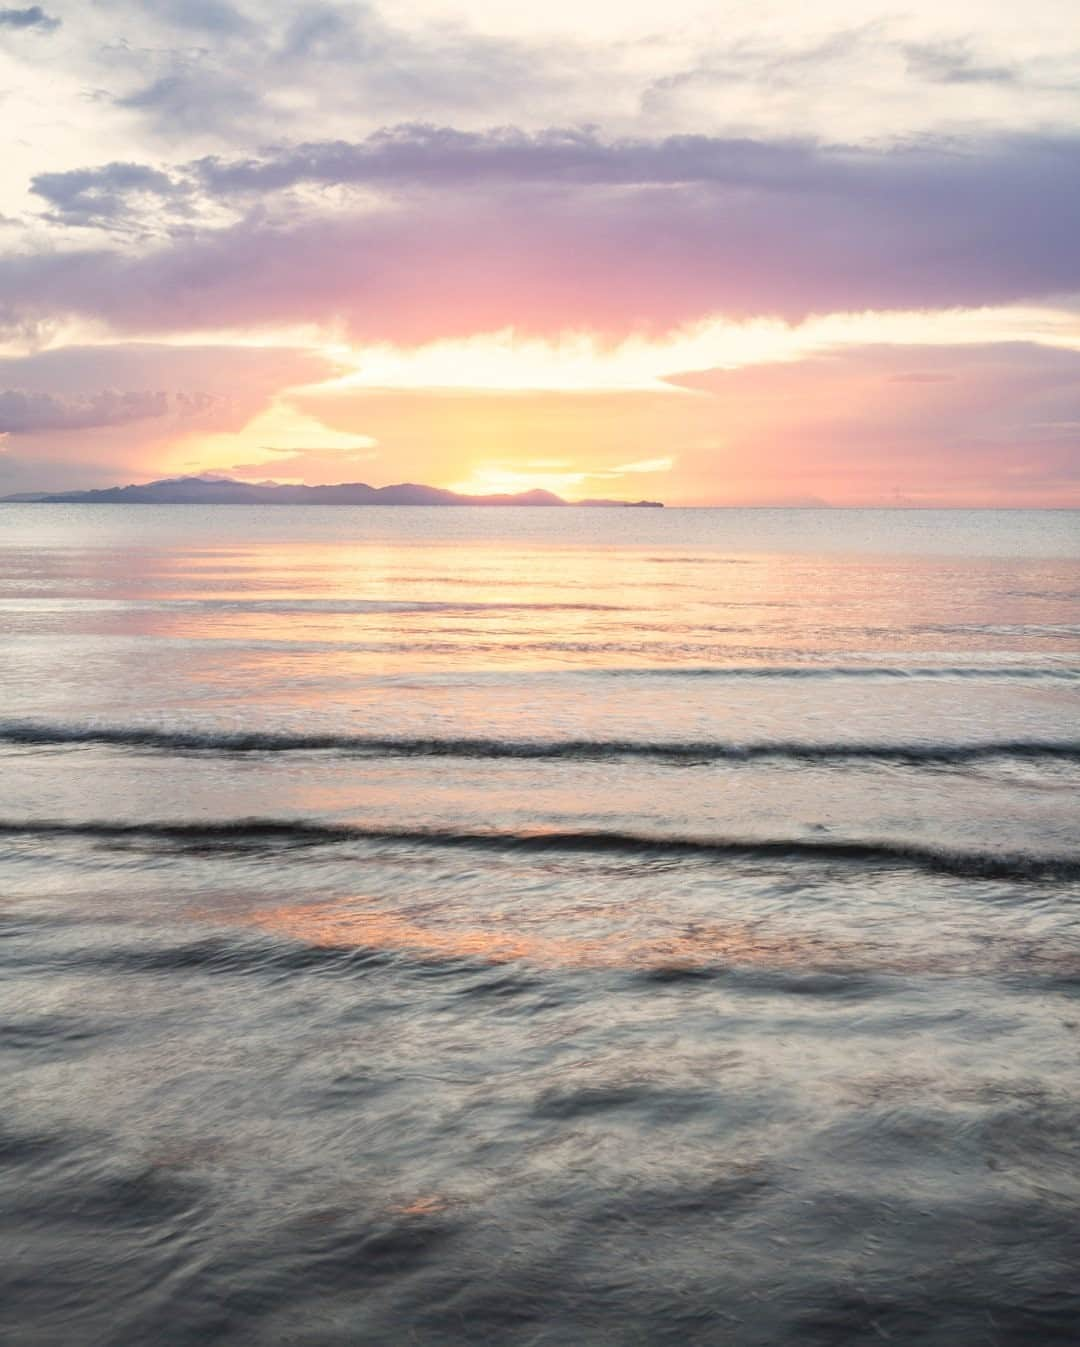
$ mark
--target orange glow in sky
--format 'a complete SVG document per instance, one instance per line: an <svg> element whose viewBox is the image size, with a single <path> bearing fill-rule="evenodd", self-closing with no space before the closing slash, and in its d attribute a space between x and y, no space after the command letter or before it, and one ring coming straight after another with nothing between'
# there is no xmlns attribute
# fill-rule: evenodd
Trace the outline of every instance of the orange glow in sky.
<svg viewBox="0 0 1080 1347"><path fill-rule="evenodd" d="M314 349L318 377L273 391L254 414L223 430L205 430L199 419L163 426L159 445L132 436L129 475L162 475L215 472L253 480L390 483L409 479L476 495L543 488L565 497L660 498L671 504L934 504L1067 504L1078 497L1064 467L1069 435L1045 400L1047 365L1059 383L1080 378L1080 328L1052 310L952 313L940 320L916 313L840 315L794 327L773 321L703 324L653 341L637 338L606 345L582 334L559 342L517 338L510 332L414 347L351 347L340 342Z"/></svg>

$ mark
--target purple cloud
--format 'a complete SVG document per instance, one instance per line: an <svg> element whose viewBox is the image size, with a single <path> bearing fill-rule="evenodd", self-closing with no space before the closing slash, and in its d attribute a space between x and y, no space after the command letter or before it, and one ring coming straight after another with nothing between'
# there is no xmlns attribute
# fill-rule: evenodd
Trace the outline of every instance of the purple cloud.
<svg viewBox="0 0 1080 1347"><path fill-rule="evenodd" d="M37 174L31 181L31 190L46 200L52 209L51 218L63 224L79 226L107 226L119 220L129 223L138 217L132 208L132 198L151 196L167 201L183 197L188 189L165 173L142 164L114 162L100 167Z"/></svg>
<svg viewBox="0 0 1080 1347"><path fill-rule="evenodd" d="M827 180L845 172L846 161L860 162L856 151L825 153L808 143L683 135L654 140L630 139L606 141L591 130L556 128L532 134L510 126L477 132L420 123L408 123L384 129L359 142L331 141L305 143L268 152L261 157L229 160L211 156L190 166L209 192L223 197L280 190L307 183L322 186L461 186L490 183L596 186L705 183L764 187Z"/></svg>
<svg viewBox="0 0 1080 1347"><path fill-rule="evenodd" d="M162 391L121 391L106 390L93 396L67 396L45 393L32 393L19 389L0 390L0 434L33 434L45 431L83 429L122 425L166 415L170 409L170 398Z"/></svg>
<svg viewBox="0 0 1080 1347"><path fill-rule="evenodd" d="M91 250L0 257L0 293L14 316L87 315L107 320L119 331L171 331L308 321L341 321L356 338L416 341L508 326L536 333L583 327L614 334L637 328L660 330L707 315L801 317L829 311L1001 304L1080 292L1080 138L1018 138L997 143L943 144L876 152L700 137L609 143L574 133L468 135L400 130L353 146L304 147L237 163L202 161L197 171L222 196L310 182L394 185L382 208L326 219L295 215L266 194L257 210L227 229L180 232L166 245L139 254ZM82 200L77 179L67 202Z"/></svg>

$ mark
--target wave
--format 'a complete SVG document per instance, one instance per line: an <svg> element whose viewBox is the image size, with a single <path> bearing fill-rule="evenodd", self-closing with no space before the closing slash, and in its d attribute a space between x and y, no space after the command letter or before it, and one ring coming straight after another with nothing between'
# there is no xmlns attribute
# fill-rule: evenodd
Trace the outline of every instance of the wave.
<svg viewBox="0 0 1080 1347"><path fill-rule="evenodd" d="M773 760L814 763L866 760L913 765L956 765L1002 758L1080 762L1080 740L1005 739L963 743L933 743L753 741L745 743L709 741L596 739L521 740L486 737L444 737L202 729L161 729L149 726L43 724L14 720L0 722L0 742L17 746L60 746L105 745L148 750L231 754L318 751L358 757L454 758L489 760L541 760L604 761L636 758L687 764Z"/></svg>
<svg viewBox="0 0 1080 1347"><path fill-rule="evenodd" d="M524 611L563 611L608 612L623 611L616 605L581 602L460 601L312 599L296 598L264 599L222 598L137 598L127 599L44 597L0 599L0 610L63 611L111 611L152 610L166 613L195 611L290 614L307 613L330 615L481 612Z"/></svg>
<svg viewBox="0 0 1080 1347"><path fill-rule="evenodd" d="M248 850L274 843L302 847L365 843L529 853L612 853L663 858L684 858L829 862L912 868L962 878L1026 881L1062 881L1080 879L1080 853L1049 854L1018 851L966 851L902 842L839 839L708 838L597 831L492 832L340 824L292 819L251 818L225 822L137 822L33 820L0 820L0 836L50 838L78 837L109 843L146 841L186 847Z"/></svg>
<svg viewBox="0 0 1080 1347"><path fill-rule="evenodd" d="M573 676L652 677L659 676L728 679L881 679L916 680L934 679L955 680L980 679L993 680L1010 679L1078 682L1080 678L1080 668L1064 666L1002 665L928 666L818 665L676 666L672 665L592 669L569 671Z"/></svg>
<svg viewBox="0 0 1080 1347"><path fill-rule="evenodd" d="M1080 635L1080 624L1070 623L954 623L916 624L905 629L910 632L919 635L937 635L976 634L1002 636L1036 636L1069 637ZM889 628L866 627L861 629L869 634L888 634Z"/></svg>

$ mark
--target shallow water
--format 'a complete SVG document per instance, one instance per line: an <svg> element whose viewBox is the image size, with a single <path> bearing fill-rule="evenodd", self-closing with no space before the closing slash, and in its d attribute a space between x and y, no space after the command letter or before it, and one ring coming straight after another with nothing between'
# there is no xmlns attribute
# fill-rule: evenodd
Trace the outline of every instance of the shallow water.
<svg viewBox="0 0 1080 1347"><path fill-rule="evenodd" d="M1080 515L1064 512L442 510L0 506L0 1050L3 1054L0 1339L23 1345L376 1344L1071 1344L1077 1342L1080 1055Z"/></svg>

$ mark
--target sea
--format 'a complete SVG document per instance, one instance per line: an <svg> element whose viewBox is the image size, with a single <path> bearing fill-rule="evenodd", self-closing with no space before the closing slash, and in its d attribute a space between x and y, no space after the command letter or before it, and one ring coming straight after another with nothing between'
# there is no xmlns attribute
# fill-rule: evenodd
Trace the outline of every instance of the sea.
<svg viewBox="0 0 1080 1347"><path fill-rule="evenodd" d="M1080 1333L1080 513L1011 511L4 505L0 512L0 1341L13 1347L592 1347L969 1347L1076 1347Z"/></svg>

